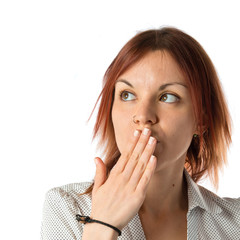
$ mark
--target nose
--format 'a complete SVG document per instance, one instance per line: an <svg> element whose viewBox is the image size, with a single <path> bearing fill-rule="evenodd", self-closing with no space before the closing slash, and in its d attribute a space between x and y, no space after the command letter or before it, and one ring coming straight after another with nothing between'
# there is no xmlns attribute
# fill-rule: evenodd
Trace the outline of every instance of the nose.
<svg viewBox="0 0 240 240"><path fill-rule="evenodd" d="M138 108L134 115L133 116L133 122L140 127L147 127L147 126L156 124L158 120L158 118L153 106L151 106L148 104L145 105L141 104Z"/></svg>

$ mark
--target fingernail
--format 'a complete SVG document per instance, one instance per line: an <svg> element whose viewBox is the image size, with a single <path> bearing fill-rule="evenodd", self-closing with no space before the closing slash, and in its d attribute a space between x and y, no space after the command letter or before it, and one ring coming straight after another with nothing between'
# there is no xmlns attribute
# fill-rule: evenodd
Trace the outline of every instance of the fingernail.
<svg viewBox="0 0 240 240"><path fill-rule="evenodd" d="M135 137L139 136L140 132L137 130L134 131L134 135Z"/></svg>
<svg viewBox="0 0 240 240"><path fill-rule="evenodd" d="M152 163L154 162L155 156L153 155L151 156L149 161Z"/></svg>
<svg viewBox="0 0 240 240"><path fill-rule="evenodd" d="M150 130L148 128L144 128L143 133L145 135L147 135Z"/></svg>
<svg viewBox="0 0 240 240"><path fill-rule="evenodd" d="M151 145L154 141L155 139L152 137L150 137L148 143L149 144Z"/></svg>
<svg viewBox="0 0 240 240"><path fill-rule="evenodd" d="M97 158L94 158L94 161L97 166L98 162Z"/></svg>

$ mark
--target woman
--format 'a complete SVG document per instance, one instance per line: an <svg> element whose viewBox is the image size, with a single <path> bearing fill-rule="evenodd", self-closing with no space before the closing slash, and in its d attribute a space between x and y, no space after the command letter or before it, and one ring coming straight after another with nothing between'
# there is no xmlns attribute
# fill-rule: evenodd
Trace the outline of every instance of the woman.
<svg viewBox="0 0 240 240"><path fill-rule="evenodd" d="M94 182L71 184L50 190L46 197L42 227L42 239L152 239L192 239L240 239L240 199L222 199L196 183L204 176L209 176L216 188L218 183L218 171L226 161L226 152L231 140L231 124L229 114L217 74L210 59L198 42L188 35L175 28L163 28L158 30L149 30L138 34L129 41L122 49L106 71L99 109L94 131L94 139L97 135L101 137L99 144L105 151L104 160L96 157L96 173Z"/></svg>

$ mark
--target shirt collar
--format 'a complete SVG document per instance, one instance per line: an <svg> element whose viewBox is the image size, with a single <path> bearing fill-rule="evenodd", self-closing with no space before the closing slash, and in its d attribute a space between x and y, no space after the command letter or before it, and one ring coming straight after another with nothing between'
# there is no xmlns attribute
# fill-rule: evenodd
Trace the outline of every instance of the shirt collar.
<svg viewBox="0 0 240 240"><path fill-rule="evenodd" d="M215 194L200 186L195 183L185 168L184 169L184 174L187 182L188 188L188 212L189 212L194 209L194 208L199 207L205 210L210 213L217 214L222 212L221 206L220 208L216 202L216 199L219 198Z"/></svg>

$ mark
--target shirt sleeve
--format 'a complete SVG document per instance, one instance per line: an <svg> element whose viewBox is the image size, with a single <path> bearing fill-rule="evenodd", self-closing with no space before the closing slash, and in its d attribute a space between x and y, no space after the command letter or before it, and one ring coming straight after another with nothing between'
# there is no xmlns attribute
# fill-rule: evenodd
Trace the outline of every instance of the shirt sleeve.
<svg viewBox="0 0 240 240"><path fill-rule="evenodd" d="M47 192L43 208L43 215L41 229L41 240L66 240L81 239L83 230L82 225L77 222L76 218L76 214L81 214L80 210L76 202L73 197L68 194L69 193L60 188L54 188Z"/></svg>

